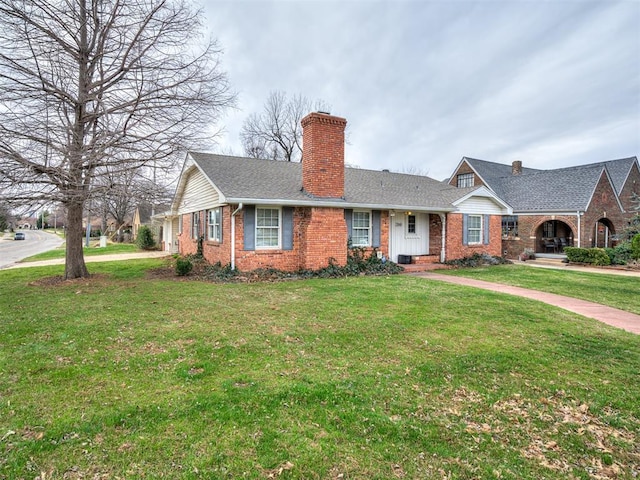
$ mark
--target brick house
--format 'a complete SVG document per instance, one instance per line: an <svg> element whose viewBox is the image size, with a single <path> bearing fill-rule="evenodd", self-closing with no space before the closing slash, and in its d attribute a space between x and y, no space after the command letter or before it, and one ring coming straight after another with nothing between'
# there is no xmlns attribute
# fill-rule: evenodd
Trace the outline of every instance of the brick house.
<svg viewBox="0 0 640 480"><path fill-rule="evenodd" d="M201 241L203 255L211 263L220 262L242 270L270 267L291 271L323 268L331 262L344 266L347 259L348 245L363 247L396 262L428 263L460 258L478 252L501 255L501 218L512 210L489 189L483 186L459 189L428 177L344 167L344 139L345 119L322 113L311 113L303 119L303 155L301 163L275 161L192 152L187 155L170 211L164 214L163 249L182 254L195 254Z"/></svg>
<svg viewBox="0 0 640 480"><path fill-rule="evenodd" d="M454 171L448 182L452 187L467 188L474 186L486 186L513 209L513 213L502 217L503 251L507 257L514 258L526 249L530 249L537 253L559 254L565 246L592 247L609 247L615 245L619 235L628 225L634 215L632 199L634 194L640 194L640 168L637 157L633 157L571 167L548 170L525 168L519 160L509 165L464 157Z"/></svg>

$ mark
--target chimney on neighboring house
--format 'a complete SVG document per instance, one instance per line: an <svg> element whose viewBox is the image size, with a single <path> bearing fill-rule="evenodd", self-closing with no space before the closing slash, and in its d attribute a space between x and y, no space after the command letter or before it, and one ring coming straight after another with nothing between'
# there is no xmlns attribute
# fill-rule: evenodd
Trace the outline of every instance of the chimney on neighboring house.
<svg viewBox="0 0 640 480"><path fill-rule="evenodd" d="M513 161L512 164L512 175L521 175L522 173L522 161Z"/></svg>
<svg viewBox="0 0 640 480"><path fill-rule="evenodd" d="M329 198L344 198L344 132L347 122L344 118L333 116L324 112L313 112L304 117L301 121L303 132L302 177L303 190L308 194L316 197Z"/></svg>

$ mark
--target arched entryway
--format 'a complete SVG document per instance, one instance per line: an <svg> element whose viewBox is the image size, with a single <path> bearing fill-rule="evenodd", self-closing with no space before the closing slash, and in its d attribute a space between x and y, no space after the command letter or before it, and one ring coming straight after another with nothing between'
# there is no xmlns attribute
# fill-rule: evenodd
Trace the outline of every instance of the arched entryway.
<svg viewBox="0 0 640 480"><path fill-rule="evenodd" d="M615 233L615 229L612 223L609 219L605 218L601 218L595 223L592 239L592 246L602 248L612 247Z"/></svg>
<svg viewBox="0 0 640 480"><path fill-rule="evenodd" d="M565 222L558 220L547 220L540 224L536 231L536 253L549 254L562 254L565 247L569 246L573 246L575 236L570 226Z"/></svg>

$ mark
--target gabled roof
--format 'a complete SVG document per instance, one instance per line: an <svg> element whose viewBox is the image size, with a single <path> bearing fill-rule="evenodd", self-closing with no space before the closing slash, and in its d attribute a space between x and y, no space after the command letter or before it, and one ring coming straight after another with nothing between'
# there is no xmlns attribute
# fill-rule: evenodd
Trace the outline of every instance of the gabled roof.
<svg viewBox="0 0 640 480"><path fill-rule="evenodd" d="M465 162L476 172L486 185L490 186L495 183L497 179L513 175L512 174L512 165L503 164L467 157L463 157L461 163ZM522 174L529 174L538 172L541 170L524 167L522 169Z"/></svg>
<svg viewBox="0 0 640 480"><path fill-rule="evenodd" d="M221 203L254 203L309 206L341 206L345 208L365 208L430 210L436 212L447 212L455 210L454 202L478 188L458 189L426 176L412 175L345 167L345 196L341 199L319 199L306 194L302 189L302 165L298 163L229 156L197 152L191 152L187 155L221 194ZM503 204L496 198L496 203Z"/></svg>
<svg viewBox="0 0 640 480"><path fill-rule="evenodd" d="M618 195L620 193L637 158L634 157L550 170L542 170L523 168L520 175L512 175L512 166L465 157L462 159L480 176L484 183L517 212L526 212L583 211L587 209L597 184L604 172Z"/></svg>
<svg viewBox="0 0 640 480"><path fill-rule="evenodd" d="M602 165L578 167L546 171L541 171L533 174L504 177L500 180L500 195L513 207L514 211L528 212L539 211L582 211L586 210L600 177L605 170Z"/></svg>
<svg viewBox="0 0 640 480"><path fill-rule="evenodd" d="M638 159L635 157L629 157L623 159L613 160L600 163L606 167L618 195L621 193L624 186L634 164L638 164Z"/></svg>

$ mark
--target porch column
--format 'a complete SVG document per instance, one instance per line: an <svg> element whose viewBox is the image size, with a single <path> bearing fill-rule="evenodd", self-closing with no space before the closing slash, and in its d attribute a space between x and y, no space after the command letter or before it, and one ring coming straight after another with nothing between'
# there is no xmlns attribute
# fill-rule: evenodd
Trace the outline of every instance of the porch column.
<svg viewBox="0 0 640 480"><path fill-rule="evenodd" d="M440 218L441 218L442 230L441 250L440 257L440 263L444 263L446 259L446 214L439 214Z"/></svg>

